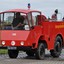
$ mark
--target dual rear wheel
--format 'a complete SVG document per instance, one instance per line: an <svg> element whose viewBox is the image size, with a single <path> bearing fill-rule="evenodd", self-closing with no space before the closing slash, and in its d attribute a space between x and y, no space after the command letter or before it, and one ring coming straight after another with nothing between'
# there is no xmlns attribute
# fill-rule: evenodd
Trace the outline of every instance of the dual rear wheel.
<svg viewBox="0 0 64 64"><path fill-rule="evenodd" d="M55 43L54 50L50 50L50 52L51 56L55 57L59 57L61 53L62 49L62 40L60 36L57 36L56 41L55 39Z"/></svg>

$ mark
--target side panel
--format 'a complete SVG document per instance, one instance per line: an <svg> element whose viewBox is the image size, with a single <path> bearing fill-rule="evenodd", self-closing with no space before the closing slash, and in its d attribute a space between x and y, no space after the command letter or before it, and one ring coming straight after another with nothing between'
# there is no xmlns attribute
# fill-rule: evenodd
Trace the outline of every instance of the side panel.
<svg viewBox="0 0 64 64"><path fill-rule="evenodd" d="M42 22L43 27L43 31L44 39L46 40L48 47L49 51L50 49L54 49L54 45L56 36L59 34L61 34L64 39L64 22Z"/></svg>

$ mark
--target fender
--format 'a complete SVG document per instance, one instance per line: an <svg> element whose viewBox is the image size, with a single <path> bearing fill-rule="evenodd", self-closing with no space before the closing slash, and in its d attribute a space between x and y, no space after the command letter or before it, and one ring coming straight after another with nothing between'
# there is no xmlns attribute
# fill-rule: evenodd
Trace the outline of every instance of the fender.
<svg viewBox="0 0 64 64"><path fill-rule="evenodd" d="M35 48L39 47L38 46L39 41L43 35L41 33L36 39L36 43Z"/></svg>

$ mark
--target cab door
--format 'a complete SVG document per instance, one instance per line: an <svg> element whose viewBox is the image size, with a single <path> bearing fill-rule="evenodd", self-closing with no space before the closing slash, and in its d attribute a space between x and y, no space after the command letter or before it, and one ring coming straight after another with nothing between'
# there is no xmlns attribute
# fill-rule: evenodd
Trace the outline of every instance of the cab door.
<svg viewBox="0 0 64 64"><path fill-rule="evenodd" d="M38 39L39 39L39 37L41 36L42 33L42 26L41 25L38 25L38 18L37 17L38 15L41 15L41 13L38 12L31 12L29 17L28 17L29 23L30 24L30 41L31 41L31 45L36 44L38 43ZM30 17L30 18L29 18ZM36 47L36 46L35 47Z"/></svg>

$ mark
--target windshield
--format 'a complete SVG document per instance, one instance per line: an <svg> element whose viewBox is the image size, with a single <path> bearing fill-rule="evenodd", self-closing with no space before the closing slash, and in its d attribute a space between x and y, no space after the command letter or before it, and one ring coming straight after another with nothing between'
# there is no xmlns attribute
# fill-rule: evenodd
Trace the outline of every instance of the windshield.
<svg viewBox="0 0 64 64"><path fill-rule="evenodd" d="M28 25L28 23L27 19L26 14L17 12L15 13L4 13L0 14L0 30L25 30L25 25Z"/></svg>

